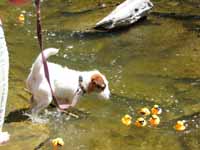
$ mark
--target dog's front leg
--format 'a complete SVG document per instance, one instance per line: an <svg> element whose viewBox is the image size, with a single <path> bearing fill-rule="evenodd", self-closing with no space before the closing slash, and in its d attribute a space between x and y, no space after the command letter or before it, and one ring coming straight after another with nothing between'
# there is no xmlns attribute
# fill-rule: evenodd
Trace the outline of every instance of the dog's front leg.
<svg viewBox="0 0 200 150"><path fill-rule="evenodd" d="M74 96L70 105L72 107L74 107L77 103L80 98L81 94L82 96L82 91L77 91Z"/></svg>
<svg viewBox="0 0 200 150"><path fill-rule="evenodd" d="M69 107L74 107L76 105L82 94L82 91L80 90L78 90L74 95L71 101L71 104L65 104L67 103L63 104L59 103L60 111L61 111L71 108Z"/></svg>

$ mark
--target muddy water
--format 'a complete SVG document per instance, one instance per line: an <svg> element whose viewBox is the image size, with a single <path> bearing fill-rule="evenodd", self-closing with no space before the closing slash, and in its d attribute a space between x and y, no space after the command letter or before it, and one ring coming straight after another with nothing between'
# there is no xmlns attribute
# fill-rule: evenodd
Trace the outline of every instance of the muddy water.
<svg viewBox="0 0 200 150"><path fill-rule="evenodd" d="M109 7L102 9L95 9L97 6L97 1L93 0L86 0L82 1L76 0L56 0L52 1L48 0L44 0L42 7L42 18L44 34L44 43L45 47L55 47L60 49L59 55L50 58L51 61L76 69L83 70L98 69L106 75L109 80L112 93L111 101L98 100L95 96L87 96L82 99L76 108L83 112L79 112L80 118L78 119L64 115L59 116L54 108L49 108L47 113L41 115L49 119L49 124L35 124L26 119L21 113L29 106L28 101L30 97L24 90L24 83L32 63L38 54L39 50L35 33L35 12L32 4L28 4L24 6L18 7L13 6L2 0L0 3L0 15L4 23L5 32L10 55L10 72L9 95L7 107L6 120L4 130L11 134L11 140L7 145L0 147L0 149L13 150L29 150L33 149L47 138L51 138L62 137L66 143L63 149L76 150L127 150L131 149L140 150L175 150L200 150L200 105L199 101L200 97L200 24L200 3L198 0L172 1L164 0L154 1L155 6L151 15L145 20L129 28L119 31L107 33L88 30L92 28L97 21L111 11L113 7ZM122 125L120 120L123 115L128 114L132 115L134 120L139 116L137 113L138 109L145 106L150 108L155 104L159 104L163 109L160 126L156 128L148 127L139 129L133 126L129 127ZM189 128L184 132L178 132L174 131L173 126L177 119L186 119ZM20 23L16 18L22 13L24 13L25 19L24 23ZM108 7L119 1L104 0ZM48 150L53 149L48 142L41 149Z"/></svg>

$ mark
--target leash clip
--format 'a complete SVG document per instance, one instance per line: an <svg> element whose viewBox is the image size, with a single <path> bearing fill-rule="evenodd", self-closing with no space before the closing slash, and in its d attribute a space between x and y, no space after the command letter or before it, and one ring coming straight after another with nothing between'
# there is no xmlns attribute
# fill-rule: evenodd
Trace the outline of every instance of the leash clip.
<svg viewBox="0 0 200 150"><path fill-rule="evenodd" d="M77 90L77 93L80 94L79 90L80 91L81 90L82 91L82 95L83 95L87 92L86 91L83 85L82 86L83 78L80 74L79 76L79 86Z"/></svg>

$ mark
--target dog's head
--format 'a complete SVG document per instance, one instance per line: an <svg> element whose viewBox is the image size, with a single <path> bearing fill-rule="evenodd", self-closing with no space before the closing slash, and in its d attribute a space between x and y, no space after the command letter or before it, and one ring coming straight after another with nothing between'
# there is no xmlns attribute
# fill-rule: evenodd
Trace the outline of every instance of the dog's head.
<svg viewBox="0 0 200 150"><path fill-rule="evenodd" d="M109 99L110 97L110 91L108 86L108 82L105 76L99 72L98 72L96 73L95 73L91 76L90 81L88 87L88 93L94 92L98 93L99 96L104 99Z"/></svg>

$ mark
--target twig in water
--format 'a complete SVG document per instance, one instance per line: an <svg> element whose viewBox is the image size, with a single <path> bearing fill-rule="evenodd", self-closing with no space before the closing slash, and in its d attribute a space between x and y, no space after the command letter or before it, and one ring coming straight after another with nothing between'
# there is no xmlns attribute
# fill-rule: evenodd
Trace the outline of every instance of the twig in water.
<svg viewBox="0 0 200 150"><path fill-rule="evenodd" d="M52 139L48 138L46 139L33 149L36 150L38 150L42 147L47 143L51 141L50 140Z"/></svg>

